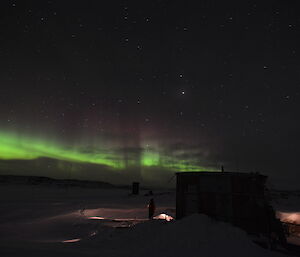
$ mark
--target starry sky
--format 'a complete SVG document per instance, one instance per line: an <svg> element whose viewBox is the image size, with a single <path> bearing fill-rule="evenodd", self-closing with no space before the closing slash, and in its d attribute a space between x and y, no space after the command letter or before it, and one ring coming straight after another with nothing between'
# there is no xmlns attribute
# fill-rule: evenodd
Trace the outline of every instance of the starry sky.
<svg viewBox="0 0 300 257"><path fill-rule="evenodd" d="M12 0L0 2L0 173L44 176L121 182L137 180L150 184L166 185L175 172L186 171L220 170L222 164L227 171L261 172L273 178L276 184L295 185L300 178L298 159L300 153L299 149L300 37L300 21L297 1L176 1L161 0L145 1L55 1Z"/></svg>

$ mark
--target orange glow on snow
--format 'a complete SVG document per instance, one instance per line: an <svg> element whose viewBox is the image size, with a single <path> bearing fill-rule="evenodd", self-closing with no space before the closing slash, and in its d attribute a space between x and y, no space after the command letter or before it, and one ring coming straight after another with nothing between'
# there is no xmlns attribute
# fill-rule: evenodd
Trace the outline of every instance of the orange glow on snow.
<svg viewBox="0 0 300 257"><path fill-rule="evenodd" d="M291 213L285 212L277 212L277 215L281 221L286 222L300 224L300 212Z"/></svg>
<svg viewBox="0 0 300 257"><path fill-rule="evenodd" d="M162 219L168 221L172 221L174 218L172 216L165 214L161 213L163 214L160 214L154 217L153 219Z"/></svg>
<svg viewBox="0 0 300 257"><path fill-rule="evenodd" d="M61 242L65 243L72 243L81 241L81 239L78 238L76 239L65 240Z"/></svg>
<svg viewBox="0 0 300 257"><path fill-rule="evenodd" d="M92 217L88 217L88 219L100 220L104 220L106 218L101 217L93 216Z"/></svg>

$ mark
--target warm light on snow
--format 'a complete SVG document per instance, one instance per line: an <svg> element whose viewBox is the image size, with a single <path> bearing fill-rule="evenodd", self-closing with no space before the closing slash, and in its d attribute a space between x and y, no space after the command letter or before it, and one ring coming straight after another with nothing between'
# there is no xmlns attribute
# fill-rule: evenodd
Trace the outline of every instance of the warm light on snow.
<svg viewBox="0 0 300 257"><path fill-rule="evenodd" d="M65 243L72 243L81 241L81 239L78 238L76 239L65 240L61 242Z"/></svg>
<svg viewBox="0 0 300 257"><path fill-rule="evenodd" d="M295 212L291 213L285 212L277 212L277 215L280 220L284 222L295 223L300 224L300 212Z"/></svg>
<svg viewBox="0 0 300 257"><path fill-rule="evenodd" d="M165 214L161 213L163 214L160 214L154 217L154 219L162 219L168 221L172 221L174 218L172 216Z"/></svg>
<svg viewBox="0 0 300 257"><path fill-rule="evenodd" d="M88 219L100 220L104 220L106 218L94 216L92 217L88 217Z"/></svg>

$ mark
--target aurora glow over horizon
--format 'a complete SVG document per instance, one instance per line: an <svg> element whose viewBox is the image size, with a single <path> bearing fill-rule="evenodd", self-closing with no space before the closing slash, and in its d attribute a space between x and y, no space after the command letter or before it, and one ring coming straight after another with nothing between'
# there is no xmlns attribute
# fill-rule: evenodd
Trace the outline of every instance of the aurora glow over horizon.
<svg viewBox="0 0 300 257"><path fill-rule="evenodd" d="M89 163L107 166L112 169L122 170L131 167L140 167L141 169L144 167L157 167L174 171L202 171L217 170L213 168L197 165L196 161L191 159L184 160L180 159L160 153L158 149L154 149L140 148L139 154L130 154L126 153L126 158L118 148L112 149L104 149L99 146L95 147L92 151L87 153L78 147L65 146L57 143L35 138L23 136L11 133L4 132L0 132L0 159L7 160L32 160L44 157L72 162Z"/></svg>
<svg viewBox="0 0 300 257"><path fill-rule="evenodd" d="M294 183L299 180L300 130L300 78L299 73L300 47L298 5L287 1L259 1L255 3L238 1L220 1L216 3L208 1L147 1L27 1L15 0L11 1L0 1L0 6L4 13L1 18L0 66L0 174L7 174L65 177L94 180L126 182L147 180L154 184L168 181L174 172L221 170L222 165L226 171L258 172Z"/></svg>

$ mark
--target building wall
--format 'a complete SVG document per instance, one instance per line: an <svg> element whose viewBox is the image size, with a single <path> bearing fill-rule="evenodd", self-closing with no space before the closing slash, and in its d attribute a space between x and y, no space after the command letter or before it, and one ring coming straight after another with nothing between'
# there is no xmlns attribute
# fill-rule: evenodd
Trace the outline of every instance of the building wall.
<svg viewBox="0 0 300 257"><path fill-rule="evenodd" d="M264 193L266 177L258 174L237 173L203 172L191 172L189 173L177 173L177 180L176 218L179 219L194 213L202 213L213 217L219 220L229 222L243 228L249 232L254 233L258 231L268 231L268 212L266 208L266 202Z"/></svg>

